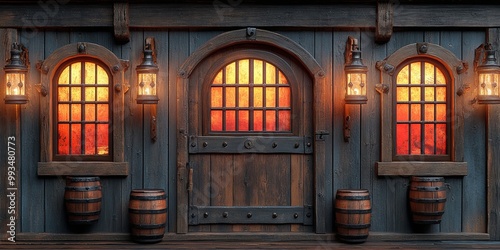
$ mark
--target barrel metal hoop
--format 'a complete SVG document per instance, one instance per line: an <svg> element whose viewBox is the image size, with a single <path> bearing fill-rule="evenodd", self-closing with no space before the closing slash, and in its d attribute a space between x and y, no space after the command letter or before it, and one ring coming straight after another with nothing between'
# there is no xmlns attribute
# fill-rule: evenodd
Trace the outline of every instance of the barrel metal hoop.
<svg viewBox="0 0 500 250"><path fill-rule="evenodd" d="M88 198L84 199L68 198L64 198L65 202L70 203L94 203L101 202L102 200L102 198Z"/></svg>
<svg viewBox="0 0 500 250"><path fill-rule="evenodd" d="M130 199L133 200L141 200L145 201L154 200L162 200L166 199L166 195L159 195L155 196L130 196Z"/></svg>
<svg viewBox="0 0 500 250"><path fill-rule="evenodd" d="M336 199L341 200L370 200L370 196L369 195L361 196L346 196L338 195L337 193L336 198Z"/></svg>
<svg viewBox="0 0 500 250"><path fill-rule="evenodd" d="M340 223L336 223L337 228L338 227L352 229L363 229L370 228L371 224L370 223L366 224L348 224Z"/></svg>
<svg viewBox="0 0 500 250"><path fill-rule="evenodd" d="M95 211L91 212L68 212L67 211L68 215L73 216L92 216L99 215L101 211Z"/></svg>
<svg viewBox="0 0 500 250"><path fill-rule="evenodd" d="M166 213L167 211L167 209L153 210L136 209L129 208L129 212L131 213L138 214L159 214Z"/></svg>
<svg viewBox="0 0 500 250"><path fill-rule="evenodd" d="M336 212L340 213L349 214L368 214L372 212L371 207L370 209L362 210L354 210L344 209L336 208Z"/></svg>
<svg viewBox="0 0 500 250"><path fill-rule="evenodd" d="M422 191L434 192L437 191L445 191L446 189L446 187L444 186L413 186L412 185L411 190Z"/></svg>
<svg viewBox="0 0 500 250"><path fill-rule="evenodd" d="M437 198L439 199L433 198L410 198L411 203L412 202L421 203L445 203L447 199L445 198Z"/></svg>
<svg viewBox="0 0 500 250"><path fill-rule="evenodd" d="M161 223L163 224L131 224L131 227L141 229L158 229L166 227L166 223Z"/></svg>
<svg viewBox="0 0 500 250"><path fill-rule="evenodd" d="M69 177L66 179L72 182L93 182L98 181L101 179L98 177Z"/></svg>
<svg viewBox="0 0 500 250"><path fill-rule="evenodd" d="M92 191L101 190L101 186L95 186L79 187L68 186L64 188L66 189L64 190L72 191L76 191L83 192Z"/></svg>

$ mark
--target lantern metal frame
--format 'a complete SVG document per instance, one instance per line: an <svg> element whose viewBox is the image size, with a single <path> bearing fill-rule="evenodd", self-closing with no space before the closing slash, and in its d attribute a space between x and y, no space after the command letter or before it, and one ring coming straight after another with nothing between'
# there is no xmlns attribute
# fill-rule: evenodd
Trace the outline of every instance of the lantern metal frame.
<svg viewBox="0 0 500 250"><path fill-rule="evenodd" d="M358 45L358 40L353 38L354 37L349 36L346 45L345 65L344 69L345 75L345 86L346 90L345 101L346 104L367 104L367 97L366 93L367 85L367 76L368 68L363 64L361 56L361 52ZM361 80L360 78L359 82L352 82L352 75L360 75ZM349 94L353 88L358 89L360 93L356 94Z"/></svg>
<svg viewBox="0 0 500 250"><path fill-rule="evenodd" d="M28 98L26 94L26 85L28 77L28 67L29 63L28 58L28 49L21 44L13 43L11 49L11 56L4 68L5 78L5 89L6 91L4 100L6 104L25 104L28 102ZM19 82L15 83L12 82L11 78L18 79ZM12 93L14 90L14 88L19 88L18 93Z"/></svg>
<svg viewBox="0 0 500 250"><path fill-rule="evenodd" d="M138 85L137 104L157 104L159 100L157 93L158 81L158 73L159 69L155 62L156 54L154 50L154 38L148 38L143 52L144 54L143 60L141 64L136 67ZM152 81L148 83L141 80L141 75L151 75ZM149 88L151 89L151 93L144 94L142 91ZM147 84L151 85L148 87L145 85Z"/></svg>
<svg viewBox="0 0 500 250"><path fill-rule="evenodd" d="M500 104L500 65L496 61L496 51L492 49L491 44L487 43L479 46L476 50L474 63L477 76L478 86L478 95L477 99L479 104ZM488 78L488 82L484 79ZM483 62L480 65L479 62ZM492 94L488 94L489 91Z"/></svg>

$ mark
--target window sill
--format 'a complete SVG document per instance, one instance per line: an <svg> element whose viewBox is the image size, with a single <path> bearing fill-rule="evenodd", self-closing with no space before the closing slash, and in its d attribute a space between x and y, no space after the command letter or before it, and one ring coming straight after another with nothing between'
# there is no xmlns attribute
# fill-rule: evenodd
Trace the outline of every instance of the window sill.
<svg viewBox="0 0 500 250"><path fill-rule="evenodd" d="M76 176L128 176L129 172L128 163L126 162L38 162L38 176L63 176L67 175Z"/></svg>
<svg viewBox="0 0 500 250"><path fill-rule="evenodd" d="M466 176L468 171L467 170L467 162L410 162L406 161L404 162L376 162L376 172L378 176Z"/></svg>

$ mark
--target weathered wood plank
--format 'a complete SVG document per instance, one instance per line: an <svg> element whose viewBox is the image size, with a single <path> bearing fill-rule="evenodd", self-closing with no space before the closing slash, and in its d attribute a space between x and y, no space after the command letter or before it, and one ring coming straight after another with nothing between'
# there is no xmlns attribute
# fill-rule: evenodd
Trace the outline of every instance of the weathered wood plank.
<svg viewBox="0 0 500 250"><path fill-rule="evenodd" d="M376 21L375 36L374 38L377 43L384 43L390 40L393 30L394 14L394 10L392 1L383 0L377 2L377 10Z"/></svg>
<svg viewBox="0 0 500 250"><path fill-rule="evenodd" d="M250 24L257 27L303 27L346 28L351 27L376 28L377 13L375 5L334 4L328 5L286 5L287 11L283 12L283 5L260 5L238 4L220 6L216 4L154 4L130 3L130 28L171 28L194 27L210 27L214 26L223 27L244 27ZM45 8L37 4L28 4L19 9L19 5L3 4L0 13L0 27L8 27L34 30L63 27L114 27L114 9L112 5L92 4L85 5L73 4L56 4ZM493 5L417 5L399 4L394 7L394 27L495 27L500 26L499 6ZM185 18L186 11L198 18Z"/></svg>
<svg viewBox="0 0 500 250"><path fill-rule="evenodd" d="M457 231L485 233L487 232L487 214L478 211L487 211L486 202L487 204L487 174L486 176L487 168L487 138L487 105L470 105L470 101L476 97L478 88L475 81L475 69L473 68L474 54L474 48L485 42L485 32L481 31L464 31L454 36L442 37L449 39L442 44L452 44L449 49L457 55L462 54L461 59L469 63L470 68L467 73L462 74L463 84L470 84L471 89L465 92L461 97L455 96L461 104L456 106L456 112L463 112L462 128L463 140L454 143L466 145L464 151L462 147L462 157L469 165L467 178L460 179L462 187L460 192L454 192L456 196L461 196L461 203L455 203L455 205L462 205L461 212L462 219L461 224L456 226ZM457 221L455 216L454 222Z"/></svg>
<svg viewBox="0 0 500 250"><path fill-rule="evenodd" d="M128 166L127 162L61 162L38 162L38 176L63 176L67 175L80 176L105 176L109 175L114 176L127 176L129 173Z"/></svg>
<svg viewBox="0 0 500 250"><path fill-rule="evenodd" d="M414 175L419 176L463 176L467 175L468 171L467 167L467 163L463 162L377 162L376 164L377 172L378 176L410 176Z"/></svg>
<svg viewBox="0 0 500 250"><path fill-rule="evenodd" d="M2 113L3 120L0 124L0 138L1 142L0 151L1 152L0 159L4 166L0 168L0 178L4 178L0 187L0 194L4 201L0 206L0 236L2 237L1 241L15 242L17 233L21 232L21 221L22 217L19 212L21 209L21 193L22 189L21 182L21 174L22 153L20 150L22 146L20 115L21 108L20 105L5 104L3 100L5 97L5 91L0 91L0 113ZM14 42L19 42L17 30L11 29L0 29L0 43L3 48L0 51L0 66L2 69L11 57L10 49ZM0 81L4 81L5 77L3 69L0 75Z"/></svg>
<svg viewBox="0 0 500 250"><path fill-rule="evenodd" d="M39 32L28 38L22 33L20 35L21 43L27 47L29 51L31 65L29 71L29 83L26 87L29 102L25 105L21 112L21 119L23 122L21 128L21 140L22 138L21 152L26 152L27 157L23 157L23 167L21 168L22 182L22 209L21 214L23 218L22 223L22 231L27 232L43 232L44 226L44 218L45 208L39 205L43 204L44 196L44 179L38 178L36 169L38 161L40 158L40 125L39 121L40 117L40 92L36 89L35 84L40 82L40 73L36 68L35 64L39 59L44 57L44 34Z"/></svg>
<svg viewBox="0 0 500 250"><path fill-rule="evenodd" d="M500 240L500 159L500 122L497 121L500 116L500 107L497 105L488 105L487 110L487 122L486 124L487 128L486 132L487 144L486 181L487 193L486 197L487 199L486 213L487 221L487 231L491 236L491 240ZM488 29L486 36L487 42L491 43L493 47L498 49L500 46L500 31L497 27L496 29Z"/></svg>
<svg viewBox="0 0 500 250"><path fill-rule="evenodd" d="M186 187L187 172L186 168L189 160L188 155L188 113L188 100L184 97L188 96L188 88L189 80L182 78L178 75L178 70L181 64L185 61L189 54L189 49L187 45L189 44L189 33L184 31L170 31L169 62L169 82L174 82L176 86L176 101L177 127L175 133L177 141L177 149L176 156L177 160L176 167L177 198L176 210L177 214L176 221L176 229L178 233L188 233L188 196Z"/></svg>
<svg viewBox="0 0 500 250"><path fill-rule="evenodd" d="M130 41L129 18L129 4L127 3L114 3L113 8L113 18L114 34L115 40L119 43L126 43Z"/></svg>

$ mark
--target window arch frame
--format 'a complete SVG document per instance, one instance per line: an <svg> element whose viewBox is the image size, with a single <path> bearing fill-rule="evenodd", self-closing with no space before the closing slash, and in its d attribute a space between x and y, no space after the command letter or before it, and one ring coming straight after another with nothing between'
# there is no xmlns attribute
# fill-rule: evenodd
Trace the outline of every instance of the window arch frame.
<svg viewBox="0 0 500 250"><path fill-rule="evenodd" d="M113 76L109 68L100 60L96 58L82 56L69 59L65 61L59 66L58 66L52 79L52 85L54 96L52 99L52 108L54 113L53 120L53 143L54 147L53 152L53 160L82 161L113 161L113 99L112 90ZM93 155L77 154L58 154L58 126L60 121L58 119L58 106L59 102L58 97L58 89L59 85L57 82L62 73L66 67L71 67L71 65L78 62L83 63L89 62L101 67L106 73L108 77L108 102L107 100L108 108L108 154L104 155L92 154ZM82 93L87 83L82 83ZM83 125L86 121L85 122L82 117L79 123ZM88 102L81 100L82 107L87 103ZM82 137L79 141L84 142L85 138ZM85 71L81 71L80 74L83 75ZM83 127L80 132L83 133ZM71 87L70 83L67 87ZM69 93L71 96L71 89ZM82 109L82 113L84 111L83 107ZM97 120L93 121L97 123Z"/></svg>
<svg viewBox="0 0 500 250"><path fill-rule="evenodd" d="M464 112L460 112L464 107L463 96L464 84L463 80L464 74L467 70L467 63L460 60L450 51L437 44L427 43L413 43L402 47L386 58L376 63L376 67L380 72L380 83L375 86L381 97L381 128L380 126L381 150L380 161L375 164L377 176L410 176L414 175L427 176L463 176L467 175L467 164L464 160ZM394 160L394 130L393 123L394 115L395 75L397 67L412 58L419 58L427 60L434 60L443 66L449 74L451 82L450 90L451 100L450 108L453 109L450 124L450 135L449 160L441 160L424 157L420 158L418 157Z"/></svg>
<svg viewBox="0 0 500 250"><path fill-rule="evenodd" d="M452 96L454 83L447 67L437 60L435 58L422 56L416 56L407 59L400 64L395 69L395 73L393 76L393 85L391 88L397 92L398 85L397 78L402 69L411 64L416 62L425 63L429 63L442 72L446 82L446 119L446 154L434 155L430 154L400 155L396 152L397 142L397 132L396 128L397 124L397 111L396 107L398 103L397 98L397 94L393 95L392 105L393 115L392 113L393 139L393 161L406 161L410 160L425 161L451 161L451 152L454 140L453 135L452 127L455 110L453 108L454 96ZM411 87L416 87L425 88L420 84L414 84L416 85ZM421 105L424 105L430 103L425 101L421 101ZM417 120L421 123L425 123L423 120ZM421 134L420 137L423 142L423 135ZM426 111L421 110L422 114ZM422 89L420 93L424 93Z"/></svg>
<svg viewBox="0 0 500 250"><path fill-rule="evenodd" d="M40 102L40 122L41 126L40 141L41 145L40 160L38 164L38 176L63 176L67 175L80 176L127 176L129 172L129 168L128 163L124 161L124 94L128 89L125 79L125 72L129 66L129 61L117 58L115 54L106 48L98 44L83 42L77 42L63 46L53 52L42 62L38 66L40 73L40 84L37 86L41 93ZM66 62L73 60L77 60L80 58L90 58L101 62L110 74L110 95L112 95L112 108L113 112L110 115L112 124L111 128L113 132L112 138L112 150L109 161L105 161L101 159L97 159L90 161L85 161L69 159L69 160L54 158L54 151L57 145L54 141L55 134L53 130L55 113L53 109L54 98L56 98L56 94L52 85L58 69Z"/></svg>
<svg viewBox="0 0 500 250"><path fill-rule="evenodd" d="M258 131L245 132L237 131L211 132L209 128L210 124L210 95L200 95L204 97L202 101L203 104L201 117L203 126L200 129L204 135L211 136L266 136L295 136L299 134L298 128L299 128L298 120L293 117L301 117L302 111L299 106L300 98L296 93L298 92L297 88L297 79L290 65L283 59L279 56L265 50L249 48L241 48L227 55L213 63L212 67L208 70L209 74L206 76L200 89L205 93L210 93L210 90L213 80L222 68L231 63L238 60L251 59L255 59L270 63L283 73L287 79L290 90L291 106L291 132L282 132L276 131L272 132Z"/></svg>

